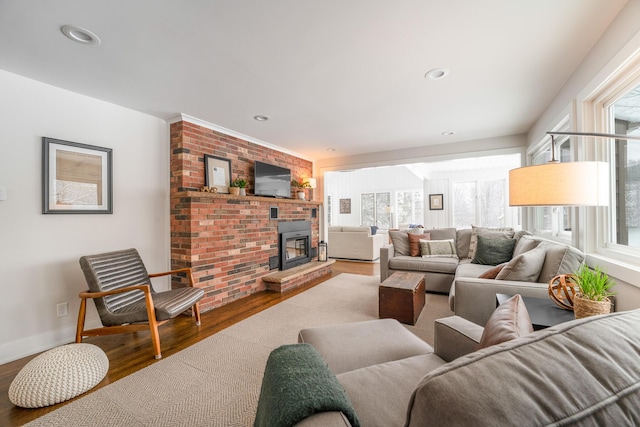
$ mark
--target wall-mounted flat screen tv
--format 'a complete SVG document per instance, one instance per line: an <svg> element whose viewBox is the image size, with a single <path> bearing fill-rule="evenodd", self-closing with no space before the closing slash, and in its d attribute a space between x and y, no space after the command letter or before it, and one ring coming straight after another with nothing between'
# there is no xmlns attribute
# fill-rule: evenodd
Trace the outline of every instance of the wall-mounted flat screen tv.
<svg viewBox="0 0 640 427"><path fill-rule="evenodd" d="M255 185L254 194L258 196L262 196L284 198L289 198L291 190L291 171L290 169L257 161L255 161L254 170Z"/></svg>

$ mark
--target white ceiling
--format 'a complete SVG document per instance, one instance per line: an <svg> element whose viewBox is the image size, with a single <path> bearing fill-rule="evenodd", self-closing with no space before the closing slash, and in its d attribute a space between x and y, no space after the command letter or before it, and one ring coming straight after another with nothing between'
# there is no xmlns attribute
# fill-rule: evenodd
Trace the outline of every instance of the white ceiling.
<svg viewBox="0 0 640 427"><path fill-rule="evenodd" d="M167 119L182 113L295 152L315 161L323 158L526 133L628 0L327 0L319 2L299 0L0 0L0 69ZM100 36L99 46L80 45L64 37L59 28L66 24L81 26ZM427 70L445 66L451 73L439 82L423 78ZM271 121L256 122L254 115L269 115ZM444 131L455 131L453 136L441 136Z"/></svg>

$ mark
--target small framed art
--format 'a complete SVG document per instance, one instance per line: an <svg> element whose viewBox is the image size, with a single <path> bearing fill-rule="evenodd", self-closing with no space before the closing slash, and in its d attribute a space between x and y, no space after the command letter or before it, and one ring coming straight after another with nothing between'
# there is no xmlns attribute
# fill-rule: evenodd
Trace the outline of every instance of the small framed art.
<svg viewBox="0 0 640 427"><path fill-rule="evenodd" d="M43 214L83 213L88 214L113 214L112 201L112 149L43 137L42 176L43 184L42 198Z"/></svg>
<svg viewBox="0 0 640 427"><path fill-rule="evenodd" d="M216 188L218 193L229 193L229 187L231 179L231 161L228 159L205 154L205 186L211 188Z"/></svg>
<svg viewBox="0 0 640 427"><path fill-rule="evenodd" d="M340 199L340 203L339 206L340 210L340 214L350 214L351 212L351 199Z"/></svg>
<svg viewBox="0 0 640 427"><path fill-rule="evenodd" d="M443 194L430 194L429 197L429 209L432 210L443 210Z"/></svg>

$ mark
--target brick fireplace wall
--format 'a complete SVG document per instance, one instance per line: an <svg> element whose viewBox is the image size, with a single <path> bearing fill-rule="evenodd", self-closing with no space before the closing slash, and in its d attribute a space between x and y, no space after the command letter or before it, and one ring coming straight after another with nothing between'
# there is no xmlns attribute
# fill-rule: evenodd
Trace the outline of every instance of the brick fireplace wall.
<svg viewBox="0 0 640 427"><path fill-rule="evenodd" d="M320 210L320 203L311 201L206 193L198 191L205 183L204 154L231 159L232 178L243 177L248 180L247 194L253 194L253 162L257 160L291 169L293 178L312 177L312 165L309 161L184 121L170 125L171 207L171 261L173 269L187 267L192 267L196 285L205 290L205 297L200 304L202 312L266 289L261 277L269 272L269 257L277 255L278 221L305 220L311 221L312 233L312 247L317 247L319 234L319 214L312 218L312 209ZM186 277L174 276L172 283L174 287L186 285ZM268 217L272 206L279 207L279 220L273 220Z"/></svg>

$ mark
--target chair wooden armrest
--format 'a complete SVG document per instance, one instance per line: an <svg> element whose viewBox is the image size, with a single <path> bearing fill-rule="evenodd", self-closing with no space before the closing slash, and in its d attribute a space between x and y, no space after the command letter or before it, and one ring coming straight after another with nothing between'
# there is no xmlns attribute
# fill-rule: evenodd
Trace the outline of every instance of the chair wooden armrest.
<svg viewBox="0 0 640 427"><path fill-rule="evenodd" d="M187 268L183 268L169 271L165 272L148 274L150 278L160 277L184 272L188 274L187 275L191 287L194 287L194 281L192 273L192 269L189 267L185 267Z"/></svg>
<svg viewBox="0 0 640 427"><path fill-rule="evenodd" d="M133 291L137 290L141 291L145 293L145 298L151 295L150 288L148 285L135 285L107 291L96 292L84 291L79 294L79 297L83 299L86 298L99 298L110 295Z"/></svg>

